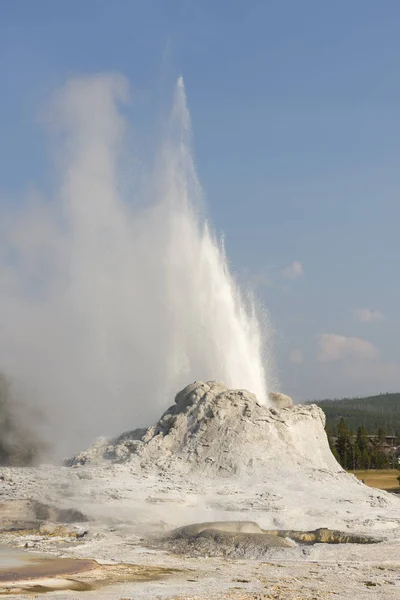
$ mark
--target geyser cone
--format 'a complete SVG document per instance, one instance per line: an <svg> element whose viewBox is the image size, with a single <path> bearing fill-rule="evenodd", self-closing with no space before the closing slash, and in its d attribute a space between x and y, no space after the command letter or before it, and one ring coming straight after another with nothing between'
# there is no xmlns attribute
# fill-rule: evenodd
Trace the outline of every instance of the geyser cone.
<svg viewBox="0 0 400 600"><path fill-rule="evenodd" d="M73 80L58 93L54 118L63 135L58 154L63 155L60 193L49 203L36 202L30 212L12 218L2 236L0 291L0 366L12 377L19 394L28 402L45 410L48 436L62 453L87 444L97 435L107 435L155 420L167 399L189 380L218 378L231 387L244 387L256 394L260 402L267 402L263 336L253 304L244 298L230 274L222 245L216 240L202 215L202 195L190 149L190 122L182 79L178 80L171 119L153 171L144 187L132 181L135 194L121 192L119 165L126 126L118 105L127 98L127 84L123 77L102 76Z"/></svg>
<svg viewBox="0 0 400 600"><path fill-rule="evenodd" d="M70 464L83 464L107 460L118 462L131 461L137 471L159 469L179 474L193 472L196 476L207 476L229 478L239 475L264 480L269 474L301 471L308 472L323 469L335 473L342 470L332 455L324 429L325 419L323 412L316 405L302 406L289 406L280 410L261 405L253 394L245 390L232 390L217 381L192 383L177 394L174 405L167 410L155 425L147 429L124 434L112 442L98 443L74 458Z"/></svg>

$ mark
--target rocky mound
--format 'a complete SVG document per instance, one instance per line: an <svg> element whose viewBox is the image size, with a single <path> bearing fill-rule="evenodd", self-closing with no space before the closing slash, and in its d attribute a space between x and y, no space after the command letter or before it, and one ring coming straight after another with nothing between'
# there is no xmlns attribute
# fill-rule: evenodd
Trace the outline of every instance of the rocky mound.
<svg viewBox="0 0 400 600"><path fill-rule="evenodd" d="M90 448L68 461L69 466L107 461L135 463L138 469L160 469L172 472L195 472L200 475L226 476L265 473L274 465L278 468L283 465L290 470L300 465L316 469L342 470L330 451L324 428L325 418L321 409L314 405L292 405L290 398L281 394L272 395L271 400L275 407L262 406L253 394L244 390L231 390L221 383L212 381L191 383L177 394L174 405L167 410L156 424L145 430L139 429L126 433L113 441L99 440Z"/></svg>
<svg viewBox="0 0 400 600"><path fill-rule="evenodd" d="M196 556L222 556L232 558L265 558L270 555L271 549L282 548L292 548L296 546L296 542L302 544L314 544L318 543L333 544L351 543L356 544L367 544L380 543L381 539L363 535L354 535L325 528L317 529L313 531L281 530L264 531L257 523L249 521L222 521L191 524L176 529L157 541L155 545L172 552L180 554L188 554Z"/></svg>
<svg viewBox="0 0 400 600"><path fill-rule="evenodd" d="M270 555L271 550L295 547L294 543L281 537L260 533L248 533L229 531L223 531L216 529L205 529L195 535L187 537L178 537L167 539L160 544L161 548L177 554L185 554L193 556L210 557L221 557L233 559L265 559Z"/></svg>

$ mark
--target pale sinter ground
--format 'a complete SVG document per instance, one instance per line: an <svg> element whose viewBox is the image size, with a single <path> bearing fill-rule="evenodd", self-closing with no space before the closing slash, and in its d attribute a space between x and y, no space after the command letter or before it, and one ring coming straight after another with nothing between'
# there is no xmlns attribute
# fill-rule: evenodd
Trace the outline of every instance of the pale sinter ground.
<svg viewBox="0 0 400 600"><path fill-rule="evenodd" d="M5 479L1 484L1 502L31 497L56 507L79 509L90 518L90 522L77 524L76 528L89 530L82 538L68 540L50 536L2 534L2 542L31 546L33 550L114 563L124 562L178 568L184 571L154 582L118 584L91 592L79 592L79 598L91 594L98 598L228 598L232 597L271 598L286 600L320 598L351 598L359 600L369 597L393 599L400 598L400 501L396 496L364 486L353 476L345 473L331 455L323 428L323 414L316 406L294 406L278 410L260 406L252 395L244 391L231 391L218 384L197 384L178 397L178 403L162 417L157 425L144 432L123 436L112 444L100 442L78 456L73 467L43 466L39 468L3 469ZM270 548L261 559L190 557L163 552L147 545L152 537L189 523L216 520L256 521L263 529L311 529L326 527L381 537L385 541L372 545L296 545L291 548ZM75 592L49 592L46 597L71 598Z"/></svg>

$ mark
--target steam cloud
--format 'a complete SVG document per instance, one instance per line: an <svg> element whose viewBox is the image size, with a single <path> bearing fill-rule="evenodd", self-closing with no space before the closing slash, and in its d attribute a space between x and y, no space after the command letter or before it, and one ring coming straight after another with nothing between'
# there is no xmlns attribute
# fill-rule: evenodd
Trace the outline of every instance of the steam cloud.
<svg viewBox="0 0 400 600"><path fill-rule="evenodd" d="M178 81L168 131L157 152L156 166L141 192L121 193L118 167L124 146L125 122L118 107L128 99L128 83L122 76L106 75L72 80L55 96L52 120L63 136L59 149L62 172L58 195L48 202L37 199L25 205L22 213L3 215L0 246L0 369L12 379L15 392L28 405L38 407L46 414L41 435L52 442L59 457L88 443L96 436L113 434L154 421L179 389L191 381L217 379L232 387L242 387L254 392L263 403L267 401L265 346L259 320L250 299L244 298L229 272L223 248L214 238L201 214L202 196L190 150L190 122L182 79Z"/></svg>

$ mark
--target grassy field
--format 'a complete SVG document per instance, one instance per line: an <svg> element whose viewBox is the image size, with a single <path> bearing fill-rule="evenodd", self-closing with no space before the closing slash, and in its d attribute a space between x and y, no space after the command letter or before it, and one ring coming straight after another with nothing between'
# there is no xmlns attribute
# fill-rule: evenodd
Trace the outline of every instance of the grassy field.
<svg viewBox="0 0 400 600"><path fill-rule="evenodd" d="M399 482L398 482L397 478L400 474L400 470L394 469L390 470L381 470L349 471L352 473L359 479L364 481L364 483L368 486L393 492L394 491L400 492Z"/></svg>

